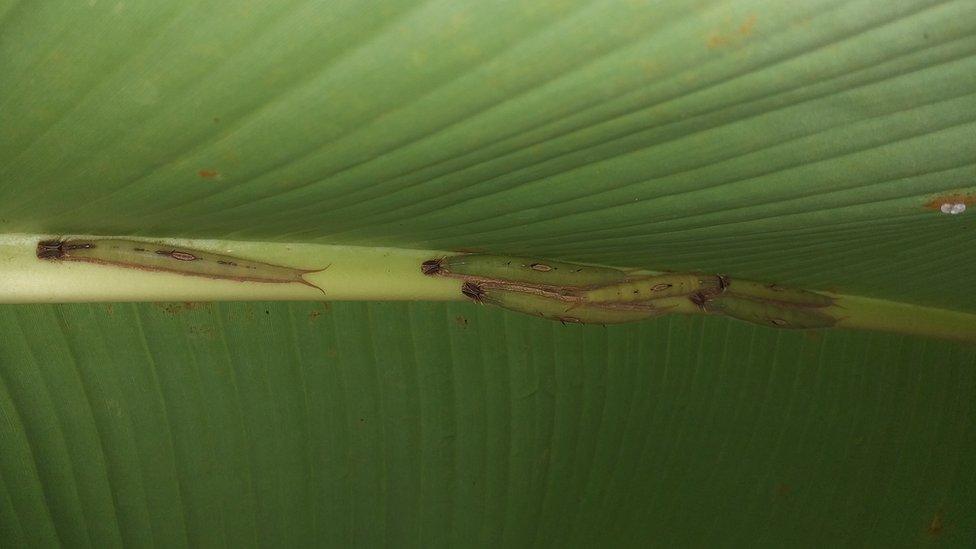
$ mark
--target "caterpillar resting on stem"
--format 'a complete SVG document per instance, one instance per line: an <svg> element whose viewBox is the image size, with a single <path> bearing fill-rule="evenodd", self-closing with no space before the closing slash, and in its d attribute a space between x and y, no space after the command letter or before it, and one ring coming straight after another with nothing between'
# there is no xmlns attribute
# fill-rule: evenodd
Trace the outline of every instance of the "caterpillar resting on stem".
<svg viewBox="0 0 976 549"><path fill-rule="evenodd" d="M663 315L669 312L670 307L658 307L651 303L626 303L596 304L579 301L568 301L512 290L486 283L464 282L461 290L464 295L479 303L485 303L511 310L566 323L587 323L606 324L632 322Z"/></svg>
<svg viewBox="0 0 976 549"><path fill-rule="evenodd" d="M818 309L741 297L729 294L710 301L705 304L705 309L710 312L717 312L733 318L756 324L780 328L797 329L809 329L828 328L836 325L836 319Z"/></svg>
<svg viewBox="0 0 976 549"><path fill-rule="evenodd" d="M500 280L552 287L569 287L580 288L600 286L625 281L628 274L618 269L520 257L516 257L482 254L468 254L429 260L423 263L421 269L424 274L491 280Z"/></svg>
<svg viewBox="0 0 976 549"><path fill-rule="evenodd" d="M300 283L324 292L321 288L305 279L306 274L323 271L327 268L306 270L248 260L237 257L193 249L140 241L117 239L79 239L75 240L46 240L38 243L36 253L39 259L61 261L76 261L153 271L160 271L192 276L248 282L273 283Z"/></svg>

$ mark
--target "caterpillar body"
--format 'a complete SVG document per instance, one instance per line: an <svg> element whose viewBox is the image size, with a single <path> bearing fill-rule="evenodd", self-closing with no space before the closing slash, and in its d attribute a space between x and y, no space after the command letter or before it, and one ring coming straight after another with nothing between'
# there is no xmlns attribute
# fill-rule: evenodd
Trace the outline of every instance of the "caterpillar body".
<svg viewBox="0 0 976 549"><path fill-rule="evenodd" d="M826 307L834 304L834 299L829 296L806 290L785 287L774 284L757 282L748 280L734 279L728 283L728 292L731 294L751 298L797 305L808 307Z"/></svg>
<svg viewBox="0 0 976 549"><path fill-rule="evenodd" d="M620 283L603 286L579 293L580 297L587 301L598 302L620 302L641 301L667 297L690 295L697 293L710 297L721 294L728 285L728 278L720 275L676 274L665 274L632 279Z"/></svg>
<svg viewBox="0 0 976 549"><path fill-rule="evenodd" d="M637 321L659 316L670 312L670 307L658 307L651 303L627 303L595 304L579 301L567 301L541 295L517 291L486 283L464 282L461 290L464 295L477 302L498 306L509 310L565 323L594 324L611 324Z"/></svg>
<svg viewBox="0 0 976 549"><path fill-rule="evenodd" d="M705 309L709 312L714 312L755 324L790 329L811 329L828 328L836 325L836 319L818 309L746 298L732 295L726 295L705 303Z"/></svg>
<svg viewBox="0 0 976 549"><path fill-rule="evenodd" d="M237 257L183 247L123 239L77 239L73 240L45 240L38 243L36 253L39 259L57 261L75 261L153 271L169 272L183 275L248 282L275 283L300 283L323 291L320 287L305 279L306 274L325 270L321 269L305 270L244 259Z"/></svg>
<svg viewBox="0 0 976 549"><path fill-rule="evenodd" d="M490 280L500 280L553 287L591 287L622 282L627 280L627 273L617 269L530 258L481 254L466 254L425 261L420 268L425 275L437 275Z"/></svg>

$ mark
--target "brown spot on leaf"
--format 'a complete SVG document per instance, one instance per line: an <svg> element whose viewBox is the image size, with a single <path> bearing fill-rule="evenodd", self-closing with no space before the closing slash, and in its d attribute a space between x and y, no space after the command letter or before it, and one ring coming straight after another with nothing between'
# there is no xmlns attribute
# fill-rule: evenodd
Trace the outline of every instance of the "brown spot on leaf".
<svg viewBox="0 0 976 549"><path fill-rule="evenodd" d="M189 329L189 334L193 337L203 338L204 339L211 340L215 339L216 334L215 330L212 326L204 325L198 326L191 326Z"/></svg>
<svg viewBox="0 0 976 549"><path fill-rule="evenodd" d="M467 327L468 323L468 319L463 316L459 316L461 315L455 317L455 322L460 328L464 329Z"/></svg>
<svg viewBox="0 0 976 549"><path fill-rule="evenodd" d="M706 46L710 49L717 49L726 45L729 43L729 38L719 33L713 33L709 35L706 41Z"/></svg>
<svg viewBox="0 0 976 549"><path fill-rule="evenodd" d="M820 342L823 338L823 332L816 330L807 330L803 332L803 334L805 339L812 342Z"/></svg>
<svg viewBox="0 0 976 549"><path fill-rule="evenodd" d="M206 179L213 179L219 177L219 172L215 170L209 169L203 169L198 172L199 177Z"/></svg>
<svg viewBox="0 0 976 549"><path fill-rule="evenodd" d="M743 36L748 36L753 32L757 19L756 14L750 14L747 18L739 27L739 34Z"/></svg>
<svg viewBox="0 0 976 549"><path fill-rule="evenodd" d="M775 485L774 490L774 495L778 498L786 498L790 496L792 492L792 487L786 483L780 482Z"/></svg>
<svg viewBox="0 0 976 549"><path fill-rule="evenodd" d="M311 310L308 316L309 321L313 321L323 314L329 311L330 307L327 303L322 303L322 310Z"/></svg>
<svg viewBox="0 0 976 549"><path fill-rule="evenodd" d="M756 14L750 14L740 23L733 29L726 28L712 31L706 38L706 46L710 49L716 49L728 46L741 46L743 42L751 36L755 28L757 22L757 18ZM736 25L730 20L725 23L729 26Z"/></svg>
<svg viewBox="0 0 976 549"><path fill-rule="evenodd" d="M968 207L973 206L976 202L976 193L970 193L956 192L954 193L948 193L937 196L933 198L924 204L924 208L934 211L940 212L943 204L964 204Z"/></svg>
<svg viewBox="0 0 976 549"><path fill-rule="evenodd" d="M209 303L203 302L184 302L182 303L153 303L154 306L162 310L168 314L174 315L206 306Z"/></svg>
<svg viewBox="0 0 976 549"><path fill-rule="evenodd" d="M935 537L940 535L944 528L941 512L936 512L931 521L927 529L927 533L931 536Z"/></svg>

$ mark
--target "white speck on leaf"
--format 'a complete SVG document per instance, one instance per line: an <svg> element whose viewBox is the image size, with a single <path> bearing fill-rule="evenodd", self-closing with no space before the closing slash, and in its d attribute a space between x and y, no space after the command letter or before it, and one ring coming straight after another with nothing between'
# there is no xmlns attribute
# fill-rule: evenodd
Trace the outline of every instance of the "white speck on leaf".
<svg viewBox="0 0 976 549"><path fill-rule="evenodd" d="M953 204L949 203L945 203L940 206L940 211L945 214L956 215L965 212L966 208L966 204L962 203L957 203Z"/></svg>

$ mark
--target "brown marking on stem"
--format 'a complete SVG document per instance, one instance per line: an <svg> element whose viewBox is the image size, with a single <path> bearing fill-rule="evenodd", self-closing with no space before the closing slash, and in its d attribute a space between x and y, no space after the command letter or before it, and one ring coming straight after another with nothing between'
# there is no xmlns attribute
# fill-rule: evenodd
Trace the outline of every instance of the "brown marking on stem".
<svg viewBox="0 0 976 549"><path fill-rule="evenodd" d="M231 266L238 266L238 263L231 261L221 260L217 260L218 265L219 264Z"/></svg>
<svg viewBox="0 0 976 549"><path fill-rule="evenodd" d="M568 323L577 324L583 324L582 320L576 317L568 316L558 316L553 319L560 321L564 325Z"/></svg>
<svg viewBox="0 0 976 549"><path fill-rule="evenodd" d="M780 327L785 327L789 326L789 322L783 319L775 318L769 318L768 320L774 325Z"/></svg>
<svg viewBox="0 0 976 549"><path fill-rule="evenodd" d="M144 248L138 247L132 249L135 251L142 252L147 252L148 250Z"/></svg>
<svg viewBox="0 0 976 549"><path fill-rule="evenodd" d="M667 283L661 283L655 285L651 287L651 291L662 291L670 288L673 287L673 284ZM635 293L639 293L636 290Z"/></svg>
<svg viewBox="0 0 976 549"><path fill-rule="evenodd" d="M554 269L550 266L545 264L539 263L534 263L530 265L530 269L540 272L548 272Z"/></svg>

